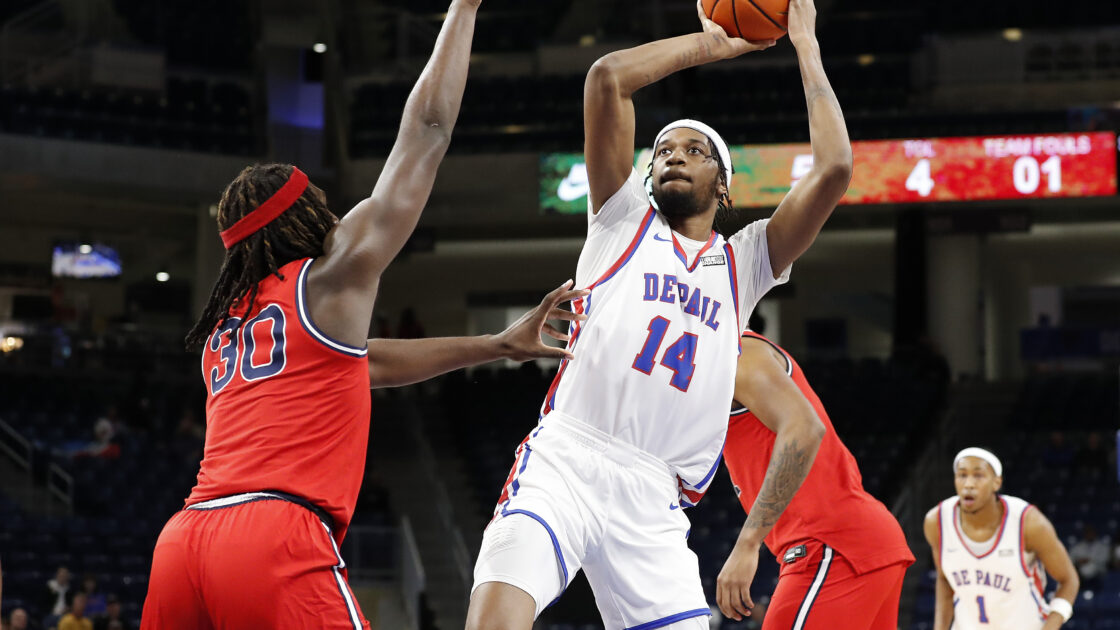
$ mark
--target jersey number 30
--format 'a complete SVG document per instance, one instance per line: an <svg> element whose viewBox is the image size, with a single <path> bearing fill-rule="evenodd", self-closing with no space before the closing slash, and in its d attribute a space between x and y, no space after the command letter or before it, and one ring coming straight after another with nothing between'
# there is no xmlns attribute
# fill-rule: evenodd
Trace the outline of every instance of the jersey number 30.
<svg viewBox="0 0 1120 630"><path fill-rule="evenodd" d="M232 380L235 372L239 371L244 381L254 381L274 376L282 371L286 363L285 315L282 309L276 304L271 304L250 320L239 326L240 318L229 317L209 338L205 351L218 353L218 364L210 369L207 375L207 382L211 395L218 395ZM271 349L264 357L258 349L268 348L271 344Z"/></svg>
<svg viewBox="0 0 1120 630"><path fill-rule="evenodd" d="M695 371L695 359L698 337L691 333L684 333L666 349L660 361L662 365L672 370L673 374L669 384L686 393ZM633 363L633 368L648 375L652 373L657 353L660 349L670 323L665 317L657 316L652 319L648 326L648 335L640 353L636 357Z"/></svg>

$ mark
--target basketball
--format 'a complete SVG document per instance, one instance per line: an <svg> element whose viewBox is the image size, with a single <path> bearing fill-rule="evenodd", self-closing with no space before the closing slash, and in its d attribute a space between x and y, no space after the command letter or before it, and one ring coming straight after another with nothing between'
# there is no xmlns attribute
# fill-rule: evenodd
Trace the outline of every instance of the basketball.
<svg viewBox="0 0 1120 630"><path fill-rule="evenodd" d="M706 16L724 29L728 35L754 41L780 38L787 33L787 20L789 8L789 0L702 0L702 7Z"/></svg>

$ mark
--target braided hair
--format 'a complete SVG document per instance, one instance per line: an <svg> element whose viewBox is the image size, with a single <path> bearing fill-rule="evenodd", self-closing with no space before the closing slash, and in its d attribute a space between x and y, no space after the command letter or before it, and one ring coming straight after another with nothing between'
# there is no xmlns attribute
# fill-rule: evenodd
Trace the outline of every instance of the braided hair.
<svg viewBox="0 0 1120 630"><path fill-rule="evenodd" d="M337 222L337 218L328 210L325 195L317 186L309 185L290 208L258 231L226 250L222 268L200 318L185 338L187 349L192 350L201 347L214 329L225 323L234 307L240 310L242 299L248 294L246 314L252 311L261 281L271 274L283 280L279 268L294 260L322 255L325 238ZM258 207L278 191L291 177L294 166L287 164L259 164L245 168L226 188L219 203L217 220L219 231L226 230Z"/></svg>

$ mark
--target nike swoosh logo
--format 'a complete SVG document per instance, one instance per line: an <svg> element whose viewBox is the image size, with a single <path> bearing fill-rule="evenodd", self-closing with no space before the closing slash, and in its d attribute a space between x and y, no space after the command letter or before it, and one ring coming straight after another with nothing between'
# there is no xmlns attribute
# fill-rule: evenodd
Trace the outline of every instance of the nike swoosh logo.
<svg viewBox="0 0 1120 630"><path fill-rule="evenodd" d="M664 242L672 242L672 240L670 239L661 238L658 234L654 234L653 238L656 240Z"/></svg>
<svg viewBox="0 0 1120 630"><path fill-rule="evenodd" d="M557 191L557 196L564 201L574 201L587 195L589 191L589 185L585 182L578 182L574 183L565 179L560 182Z"/></svg>
<svg viewBox="0 0 1120 630"><path fill-rule="evenodd" d="M680 509L679 508L680 506L676 504L671 504L669 509L672 510Z"/></svg>

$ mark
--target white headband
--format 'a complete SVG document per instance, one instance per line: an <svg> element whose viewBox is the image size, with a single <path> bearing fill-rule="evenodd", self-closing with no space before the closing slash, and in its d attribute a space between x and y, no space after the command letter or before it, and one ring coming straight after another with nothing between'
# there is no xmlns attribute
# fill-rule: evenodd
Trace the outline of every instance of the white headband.
<svg viewBox="0 0 1120 630"><path fill-rule="evenodd" d="M722 138L714 129L702 122L690 119L680 119L665 126L657 135L653 145L654 151L664 135L671 130L679 128L689 128L704 134L714 144L722 163L727 186L730 192L733 170L729 148Z"/></svg>
<svg viewBox="0 0 1120 630"><path fill-rule="evenodd" d="M974 457L979 458L987 462L992 468L997 477L1002 477L1002 466L1000 460L991 452L981 448L975 447L971 447L961 450L954 459L953 468L955 473L958 464L960 460L966 457Z"/></svg>

